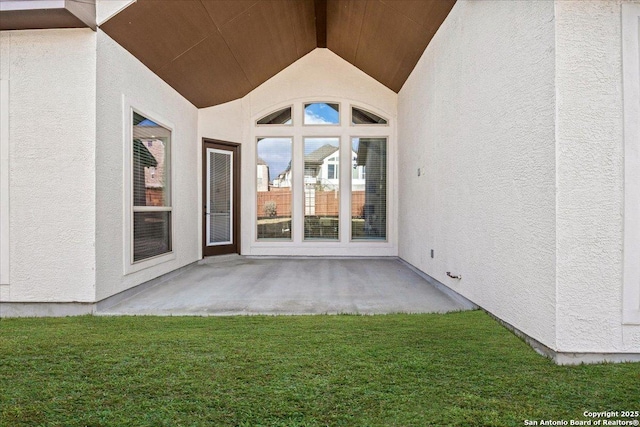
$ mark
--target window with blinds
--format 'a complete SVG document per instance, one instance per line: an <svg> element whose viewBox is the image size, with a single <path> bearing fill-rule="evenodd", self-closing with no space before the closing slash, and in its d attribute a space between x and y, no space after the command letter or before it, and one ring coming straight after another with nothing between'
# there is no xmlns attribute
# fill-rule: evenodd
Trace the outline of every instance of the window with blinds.
<svg viewBox="0 0 640 427"><path fill-rule="evenodd" d="M387 138L352 138L352 148L353 170L351 185L351 234L352 240L385 240L387 236Z"/></svg>
<svg viewBox="0 0 640 427"><path fill-rule="evenodd" d="M172 219L170 169L170 153L171 131L139 113L133 110L132 154L133 238L133 263L171 252L171 223Z"/></svg>

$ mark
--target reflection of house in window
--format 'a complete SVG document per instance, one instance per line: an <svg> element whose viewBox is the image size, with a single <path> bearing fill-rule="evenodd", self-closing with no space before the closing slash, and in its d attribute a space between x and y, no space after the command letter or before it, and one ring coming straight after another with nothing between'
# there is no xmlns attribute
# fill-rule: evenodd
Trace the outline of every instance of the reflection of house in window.
<svg viewBox="0 0 640 427"><path fill-rule="evenodd" d="M164 175L165 153L165 145L163 141L159 140L148 140L147 145L148 149L151 154L157 161L157 165L147 167L145 171L145 182L146 200L148 206L160 206L164 204L163 198L164 196L164 184L163 179Z"/></svg>
<svg viewBox="0 0 640 427"><path fill-rule="evenodd" d="M326 144L304 156L305 174L305 184L337 184L333 180L337 179L338 152L339 147L330 144ZM332 172L330 173L330 167Z"/></svg>
<svg viewBox="0 0 640 427"><path fill-rule="evenodd" d="M262 158L258 157L257 162L257 192L269 191L269 166Z"/></svg>
<svg viewBox="0 0 640 427"><path fill-rule="evenodd" d="M323 145L323 146L304 156L305 166L305 183L313 182L328 185L337 185L339 177L339 147L328 144ZM352 158L354 163L353 168L352 178L355 182L353 184L364 189L364 166L359 166L357 163L358 154L352 150Z"/></svg>
<svg viewBox="0 0 640 427"><path fill-rule="evenodd" d="M145 145L140 139L134 139L133 154L133 186L134 206L147 206L146 172L144 168L156 168L158 164L156 159Z"/></svg>
<svg viewBox="0 0 640 427"><path fill-rule="evenodd" d="M287 168L276 177L272 182L272 186L278 188L291 188L291 162L289 162Z"/></svg>

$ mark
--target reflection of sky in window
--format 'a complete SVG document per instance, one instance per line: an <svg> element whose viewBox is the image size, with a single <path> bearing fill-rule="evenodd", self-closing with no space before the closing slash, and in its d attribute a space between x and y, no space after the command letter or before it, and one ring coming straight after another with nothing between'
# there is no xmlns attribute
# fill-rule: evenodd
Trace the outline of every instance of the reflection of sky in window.
<svg viewBox="0 0 640 427"><path fill-rule="evenodd" d="M145 119L141 121L141 122L136 125L138 126L160 126L154 122L150 120L145 118Z"/></svg>
<svg viewBox="0 0 640 427"><path fill-rule="evenodd" d="M269 180L272 181L282 172L287 169L288 166L291 161L292 151L291 138L263 138L258 141L257 150L259 157L266 162L269 167Z"/></svg>
<svg viewBox="0 0 640 427"><path fill-rule="evenodd" d="M305 111L304 124L339 124L339 113L337 110L337 104L333 104L333 108L325 103L314 103L305 106Z"/></svg>

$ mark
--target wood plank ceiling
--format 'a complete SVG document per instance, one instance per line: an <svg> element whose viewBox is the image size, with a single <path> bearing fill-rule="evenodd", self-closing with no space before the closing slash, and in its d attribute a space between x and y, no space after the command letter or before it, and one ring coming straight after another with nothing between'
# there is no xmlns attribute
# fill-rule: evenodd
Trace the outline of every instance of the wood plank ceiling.
<svg viewBox="0 0 640 427"><path fill-rule="evenodd" d="M197 107L203 108L240 98L297 60L317 47L326 47L397 93L415 66L427 45L453 6L456 0L138 0L99 27Z"/></svg>

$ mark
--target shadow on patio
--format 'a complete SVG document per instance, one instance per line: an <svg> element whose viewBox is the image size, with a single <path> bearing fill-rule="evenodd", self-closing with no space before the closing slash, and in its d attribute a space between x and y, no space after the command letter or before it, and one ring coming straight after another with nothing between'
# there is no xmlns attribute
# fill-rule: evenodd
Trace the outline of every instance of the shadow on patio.
<svg viewBox="0 0 640 427"><path fill-rule="evenodd" d="M441 291L436 283L424 278L398 259L355 259L293 258L282 259L262 258L249 258L241 256L226 256L205 259L186 269L183 273L163 281L109 307L100 309L97 314L110 315L237 315L260 314L333 314L343 313L366 314L445 312L474 309L472 304L450 291Z"/></svg>

